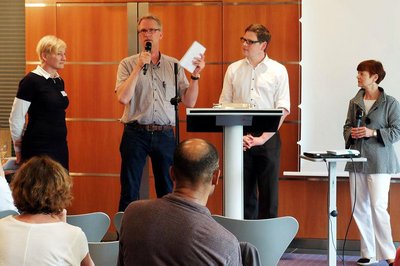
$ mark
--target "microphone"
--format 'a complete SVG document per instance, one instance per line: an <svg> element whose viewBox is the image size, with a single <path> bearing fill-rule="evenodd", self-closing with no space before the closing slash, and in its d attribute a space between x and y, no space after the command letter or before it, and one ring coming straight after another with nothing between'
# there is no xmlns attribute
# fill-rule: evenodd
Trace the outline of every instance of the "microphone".
<svg viewBox="0 0 400 266"><path fill-rule="evenodd" d="M152 44L151 42L146 42L145 45L145 51L147 52L151 52ZM145 64L143 67L143 74L146 75L148 68L148 64Z"/></svg>
<svg viewBox="0 0 400 266"><path fill-rule="evenodd" d="M356 114L356 126L357 128L361 126L362 118L364 115L364 111L362 109L358 108Z"/></svg>

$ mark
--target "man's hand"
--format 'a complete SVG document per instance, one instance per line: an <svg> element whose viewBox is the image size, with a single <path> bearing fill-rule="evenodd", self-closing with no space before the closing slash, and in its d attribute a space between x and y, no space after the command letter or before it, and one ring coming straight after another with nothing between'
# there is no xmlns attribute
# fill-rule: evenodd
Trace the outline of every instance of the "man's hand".
<svg viewBox="0 0 400 266"><path fill-rule="evenodd" d="M151 58L151 53L147 51L142 51L139 56L138 63L138 64L141 68L146 64L150 64Z"/></svg>
<svg viewBox="0 0 400 266"><path fill-rule="evenodd" d="M200 57L195 57L192 62L196 67L193 73L193 76L197 76L202 70L205 66L205 58L204 54L201 54Z"/></svg>

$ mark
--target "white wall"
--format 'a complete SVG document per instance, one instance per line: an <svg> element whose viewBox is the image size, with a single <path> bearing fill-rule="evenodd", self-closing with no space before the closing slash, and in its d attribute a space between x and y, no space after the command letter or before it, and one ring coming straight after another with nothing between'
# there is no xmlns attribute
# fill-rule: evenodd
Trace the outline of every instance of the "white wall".
<svg viewBox="0 0 400 266"><path fill-rule="evenodd" d="M302 79L301 126L301 152L318 150L323 151L330 149L344 149L344 142L342 134L349 101L358 90L356 77L357 73L356 68L359 62L368 59L375 59L381 61L386 71L386 77L380 84L386 92L400 100L400 0L302 0ZM314 171L319 172L327 169L324 164L301 160L301 171ZM339 166L337 170L342 170L344 166Z"/></svg>

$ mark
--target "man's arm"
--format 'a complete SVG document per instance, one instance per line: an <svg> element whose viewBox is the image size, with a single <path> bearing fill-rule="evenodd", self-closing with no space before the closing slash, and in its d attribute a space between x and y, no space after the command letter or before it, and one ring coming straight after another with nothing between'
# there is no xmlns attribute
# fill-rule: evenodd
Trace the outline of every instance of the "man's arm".
<svg viewBox="0 0 400 266"><path fill-rule="evenodd" d="M262 145L270 139L275 133L276 132L264 132L261 136L257 137L252 137L254 136L250 135L243 136L243 149L245 150L249 149L254 146L257 146ZM279 130L284 121L286 117L289 113L288 110L284 109L283 110L283 114L281 117L278 127L277 131Z"/></svg>
<svg viewBox="0 0 400 266"><path fill-rule="evenodd" d="M129 103L133 96L140 71L141 71L141 67L138 65L136 65L133 70L130 74L128 78L119 86L116 89L117 98L120 103L125 105Z"/></svg>
<svg viewBox="0 0 400 266"><path fill-rule="evenodd" d="M129 103L132 98L134 94L137 81L141 70L145 64L149 64L151 59L151 54L148 52L142 52L139 56L137 63L130 74L124 62L119 65L118 70L117 78L122 79L127 76L129 77L116 88L116 92L118 100L120 103L125 105Z"/></svg>

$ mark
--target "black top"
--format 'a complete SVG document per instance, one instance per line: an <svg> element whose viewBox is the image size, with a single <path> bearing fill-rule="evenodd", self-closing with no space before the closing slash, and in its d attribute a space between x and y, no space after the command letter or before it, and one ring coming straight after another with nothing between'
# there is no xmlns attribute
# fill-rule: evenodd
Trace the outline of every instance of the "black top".
<svg viewBox="0 0 400 266"><path fill-rule="evenodd" d="M60 78L46 78L31 72L20 81L17 98L30 102L31 104L28 110L28 122L26 130L23 137L23 142L31 140L45 139L49 141L53 140L55 141L66 140L67 130L65 119L65 110L68 106L69 102L68 98L64 90L64 81Z"/></svg>

